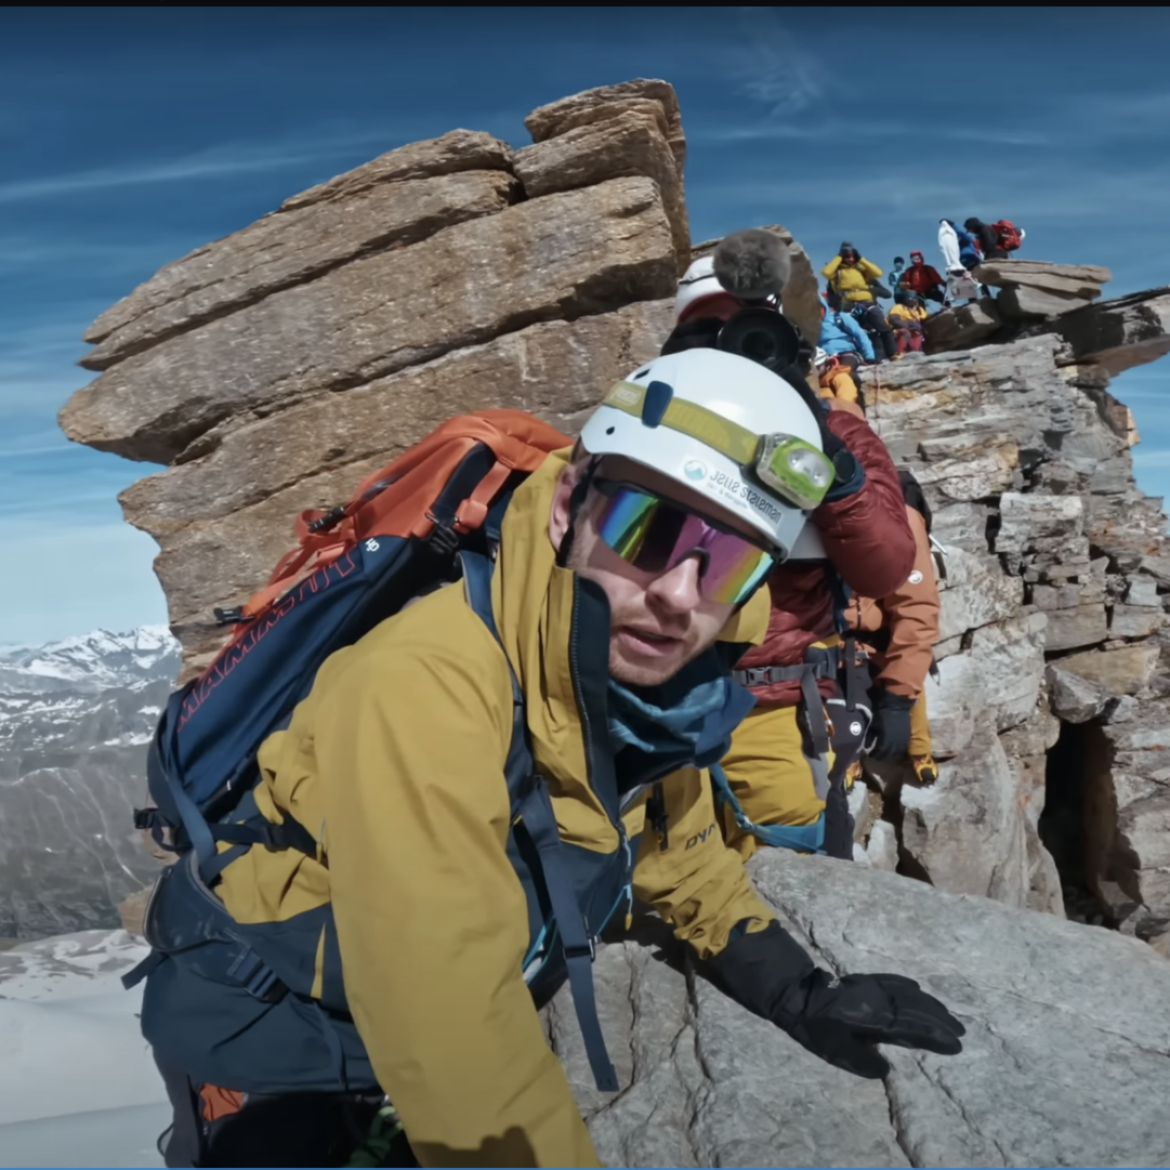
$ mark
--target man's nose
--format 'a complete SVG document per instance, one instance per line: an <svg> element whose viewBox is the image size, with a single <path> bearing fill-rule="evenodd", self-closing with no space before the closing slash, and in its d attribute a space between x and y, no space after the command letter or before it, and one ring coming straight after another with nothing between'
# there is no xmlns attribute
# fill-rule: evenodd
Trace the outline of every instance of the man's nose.
<svg viewBox="0 0 1170 1170"><path fill-rule="evenodd" d="M701 551L697 550L677 564L654 579L647 591L668 608L680 613L696 609L702 603L701 578L707 560Z"/></svg>

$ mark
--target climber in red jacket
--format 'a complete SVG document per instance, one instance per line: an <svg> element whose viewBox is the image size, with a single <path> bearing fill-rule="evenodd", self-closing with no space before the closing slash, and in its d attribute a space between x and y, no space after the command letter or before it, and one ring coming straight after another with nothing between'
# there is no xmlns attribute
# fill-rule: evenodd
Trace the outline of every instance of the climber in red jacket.
<svg viewBox="0 0 1170 1170"><path fill-rule="evenodd" d="M837 467L837 481L815 512L791 559L775 568L769 580L772 607L766 641L741 660L737 677L757 698L757 705L733 735L731 752L711 774L723 806L725 836L746 858L764 843L852 857L852 823L845 805L843 772L861 748L870 719L864 696L870 682L864 662L845 662L837 624L849 589L869 598L890 594L912 572L916 551L898 474L885 446L856 406L838 399L818 399L795 362L777 371L818 409L826 435L825 449ZM703 345L727 345L725 325L745 303L727 295L714 276L697 272L684 276L675 315L682 318L663 348L663 354ZM792 791L808 792L807 807L793 810ZM697 288L699 276L710 289Z"/></svg>
<svg viewBox="0 0 1170 1170"><path fill-rule="evenodd" d="M925 264L923 254L917 251L910 252L911 266L902 275L902 286L916 293L925 299L934 301L941 304L945 299L945 282L934 267Z"/></svg>

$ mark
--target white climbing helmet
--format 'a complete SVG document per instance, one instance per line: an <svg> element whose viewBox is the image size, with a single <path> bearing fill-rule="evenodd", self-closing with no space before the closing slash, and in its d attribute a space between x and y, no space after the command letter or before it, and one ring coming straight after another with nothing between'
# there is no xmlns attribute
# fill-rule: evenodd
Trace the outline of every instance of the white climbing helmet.
<svg viewBox="0 0 1170 1170"><path fill-rule="evenodd" d="M676 322L678 322L686 311L697 302L716 295L726 295L726 291L715 276L713 255L708 255L692 262L678 284L674 309Z"/></svg>
<svg viewBox="0 0 1170 1170"><path fill-rule="evenodd" d="M705 496L761 533L785 560L797 542L808 515L832 485L835 469L822 450L819 426L808 405L784 379L755 362L717 349L698 348L653 359L614 386L583 428L579 441L592 456L617 455L652 469Z"/></svg>

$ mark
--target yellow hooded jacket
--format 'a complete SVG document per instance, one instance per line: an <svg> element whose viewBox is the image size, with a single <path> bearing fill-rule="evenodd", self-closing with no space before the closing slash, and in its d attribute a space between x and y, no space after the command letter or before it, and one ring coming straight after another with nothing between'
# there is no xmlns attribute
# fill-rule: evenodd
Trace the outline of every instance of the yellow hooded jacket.
<svg viewBox="0 0 1170 1170"><path fill-rule="evenodd" d="M288 811L318 839L318 857L253 848L226 868L218 891L231 914L241 923L278 923L331 901L350 1008L382 1088L396 1106L421 1165L597 1166L596 1156L557 1058L549 1048L521 969L530 941L525 894L506 850L511 825L504 772L512 731L511 663L522 688L537 771L547 779L563 841L608 854L620 845L620 833L590 783L593 766L572 675L576 576L557 566L547 527L555 482L568 453L555 455L518 490L506 516L493 584L493 608L504 650L469 606L461 583L422 598L325 662L287 729L270 736L259 751L262 779L254 797L263 815L275 823ZM737 923L760 931L773 917L756 896L736 855L722 844L707 775L691 768L663 780L669 829L666 849L646 823L646 792L621 813L625 834L640 845L633 876L633 894L655 906L702 958L722 951ZM761 640L767 623L767 594L760 592L732 619L721 638L736 643Z"/></svg>
<svg viewBox="0 0 1170 1170"><path fill-rule="evenodd" d="M870 283L879 279L883 274L881 268L860 256L854 265L843 265L842 257L837 255L822 270L822 274L844 301L874 303L874 297L869 287Z"/></svg>

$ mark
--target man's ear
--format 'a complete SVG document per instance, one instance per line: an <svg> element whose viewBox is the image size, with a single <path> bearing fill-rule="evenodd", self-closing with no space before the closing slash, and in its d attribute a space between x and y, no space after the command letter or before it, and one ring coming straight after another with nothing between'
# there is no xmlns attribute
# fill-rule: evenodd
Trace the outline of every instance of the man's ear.
<svg viewBox="0 0 1170 1170"><path fill-rule="evenodd" d="M552 545L559 553L572 521L571 496L582 474L582 466L578 462L565 467L558 476L551 505L549 521L549 534Z"/></svg>

